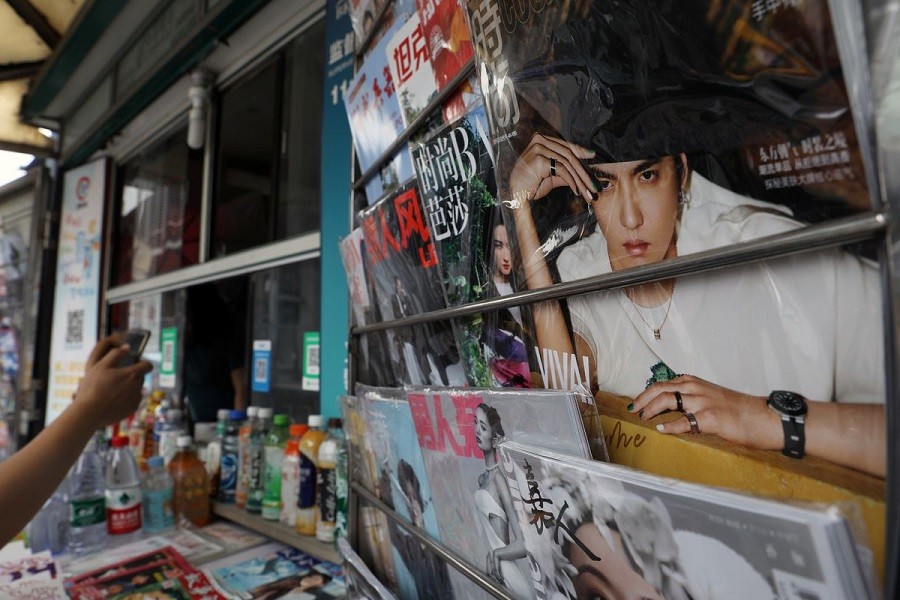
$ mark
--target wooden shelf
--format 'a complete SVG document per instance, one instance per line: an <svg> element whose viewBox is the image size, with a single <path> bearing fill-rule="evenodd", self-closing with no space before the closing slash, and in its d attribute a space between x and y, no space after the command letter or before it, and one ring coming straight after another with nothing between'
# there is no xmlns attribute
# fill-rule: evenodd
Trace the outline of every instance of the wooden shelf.
<svg viewBox="0 0 900 600"><path fill-rule="evenodd" d="M287 544L318 558L338 564L343 562L334 545L322 542L313 537L300 535L293 529L279 522L264 520L258 515L249 513L233 504L225 504L218 502L212 502L214 514L278 541Z"/></svg>

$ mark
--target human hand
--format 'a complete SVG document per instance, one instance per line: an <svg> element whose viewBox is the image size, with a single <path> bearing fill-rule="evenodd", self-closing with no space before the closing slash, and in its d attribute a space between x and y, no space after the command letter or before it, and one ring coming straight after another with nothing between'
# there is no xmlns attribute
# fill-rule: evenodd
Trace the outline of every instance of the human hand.
<svg viewBox="0 0 900 600"><path fill-rule="evenodd" d="M675 392L680 392L684 414L690 413L694 415L700 432L714 434L728 441L751 448L777 450L783 448L783 435L779 416L767 406L767 399L734 391L690 375L681 375L668 381L653 384L635 398L628 410L639 414L641 419L646 421L666 412L678 410ZM660 431L667 434L682 434L691 432L691 427L687 418L683 415L678 418L655 426Z"/></svg>
<svg viewBox="0 0 900 600"><path fill-rule="evenodd" d="M504 583L500 563L500 559L495 548L489 551L487 557L486 572L489 577L502 584Z"/></svg>
<svg viewBox="0 0 900 600"><path fill-rule="evenodd" d="M117 367L118 363L127 355L130 350L127 345L122 345L122 336L117 333L98 342L88 358L85 374L76 392L74 406L82 409L94 422L95 429L120 421L135 411L141 398L142 385L144 377L153 368L150 362L143 360L126 367Z"/></svg>
<svg viewBox="0 0 900 600"><path fill-rule="evenodd" d="M581 160L595 157L595 152L554 137L535 134L516 162L509 176L509 194L514 208L525 205L529 201L539 199L547 195L551 190L559 187L568 186L575 195L590 201L597 189L593 179L582 164Z"/></svg>

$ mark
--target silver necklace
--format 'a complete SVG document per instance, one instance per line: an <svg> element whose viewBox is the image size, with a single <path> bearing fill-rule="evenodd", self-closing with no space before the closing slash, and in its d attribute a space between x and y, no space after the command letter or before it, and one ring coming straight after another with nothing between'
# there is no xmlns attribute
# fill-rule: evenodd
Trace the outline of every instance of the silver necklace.
<svg viewBox="0 0 900 600"><path fill-rule="evenodd" d="M664 317L658 328L650 324L643 316L638 306L630 296L626 292L626 296L632 304L637 314L647 327L652 330L656 340L661 340L661 330L664 326L667 320L671 306L674 293L674 289L673 292L670 296L667 305Z"/></svg>

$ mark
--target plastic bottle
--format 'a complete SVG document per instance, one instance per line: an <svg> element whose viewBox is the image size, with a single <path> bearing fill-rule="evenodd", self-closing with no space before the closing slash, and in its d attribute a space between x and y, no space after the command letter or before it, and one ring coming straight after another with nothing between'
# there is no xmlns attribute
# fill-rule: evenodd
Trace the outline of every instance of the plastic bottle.
<svg viewBox="0 0 900 600"><path fill-rule="evenodd" d="M106 501L106 515L107 531L112 538L118 541L140 538L142 525L141 514L141 506L142 496L140 482L140 473L133 455L128 447L128 437L118 436L112 439L112 450L108 455L105 475L106 483L105 495Z"/></svg>
<svg viewBox="0 0 900 600"><path fill-rule="evenodd" d="M65 479L61 484L47 500L28 525L28 539L32 553L49 550L53 556L61 554L66 551L68 544L68 508L66 498L66 491L68 483Z"/></svg>
<svg viewBox="0 0 900 600"><path fill-rule="evenodd" d="M202 526L208 524L210 514L209 481L207 472L203 463L192 448L192 438L188 435L181 435L177 441L178 451L168 465L168 470L173 480L174 485L173 496L173 507L176 521L180 523L182 519L186 519L196 526Z"/></svg>
<svg viewBox="0 0 900 600"><path fill-rule="evenodd" d="M238 479L235 496L235 503L238 508L245 508L248 495L250 476L250 456L249 452L250 438L251 433L257 422L258 407L254 406L247 407L247 420L242 423L238 435Z"/></svg>
<svg viewBox="0 0 900 600"><path fill-rule="evenodd" d="M162 402L165 398L165 393L160 390L155 390L148 399L143 416L142 422L143 434L143 451L139 462L139 466L142 470L146 470L147 466L146 464L149 457L158 455L158 441L154 437L154 432L156 420L156 412Z"/></svg>
<svg viewBox="0 0 900 600"><path fill-rule="evenodd" d="M308 422L310 429L302 436L299 448L300 454L300 480L298 496L298 506L296 528L297 532L304 535L316 535L316 488L318 451L327 434L324 428L324 417L320 415L310 415Z"/></svg>
<svg viewBox="0 0 900 600"><path fill-rule="evenodd" d="M296 527L297 501L299 489L300 465L299 444L296 439L288 439L286 444L281 473L281 504L280 521L291 527Z"/></svg>
<svg viewBox="0 0 900 600"><path fill-rule="evenodd" d="M259 513L262 507L265 458L264 445L266 436L271 426L272 408L260 408L258 412L258 418L255 429L251 432L249 448L249 460L250 464L249 475L248 496L246 506L247 511L253 513Z"/></svg>
<svg viewBox="0 0 900 600"><path fill-rule="evenodd" d="M81 555L89 553L104 545L107 539L104 462L97 448L101 441L102 433L96 433L89 442L71 469L68 476L69 487L68 502L69 546L74 555Z"/></svg>
<svg viewBox="0 0 900 600"><path fill-rule="evenodd" d="M160 456L153 456L148 461L148 470L142 477L143 511L143 527L145 532L150 533L161 531L174 525L174 514L173 503L174 483L164 464L164 459Z"/></svg>
<svg viewBox="0 0 900 600"><path fill-rule="evenodd" d="M285 447L289 433L290 418L285 414L279 414L274 416L272 428L266 438L265 449L265 461L264 492L261 511L263 519L275 521L280 520L282 499L281 490L281 482L282 464L285 451Z"/></svg>
<svg viewBox="0 0 900 600"><path fill-rule="evenodd" d="M215 435L215 439L207 445L206 458L207 471L210 476L210 497L216 497L218 493L221 469L222 445L226 430L230 413L229 409L219 409L216 414L217 418Z"/></svg>
<svg viewBox="0 0 900 600"><path fill-rule="evenodd" d="M316 537L321 541L330 543L334 541L334 532L337 515L338 504L337 499L337 468L339 451L343 443L343 433L340 418L331 418L328 423L328 435L318 448L318 463L316 494Z"/></svg>
<svg viewBox="0 0 900 600"><path fill-rule="evenodd" d="M222 452L220 464L220 483L217 497L219 501L227 503L234 503L235 499L238 471L238 435L241 424L247 418L244 410L231 410L226 426L222 444Z"/></svg>
<svg viewBox="0 0 900 600"><path fill-rule="evenodd" d="M170 461L177 451L177 438L187 432L187 427L183 420L183 410L175 408L169 408L166 413L159 435L159 455L163 457L166 464Z"/></svg>

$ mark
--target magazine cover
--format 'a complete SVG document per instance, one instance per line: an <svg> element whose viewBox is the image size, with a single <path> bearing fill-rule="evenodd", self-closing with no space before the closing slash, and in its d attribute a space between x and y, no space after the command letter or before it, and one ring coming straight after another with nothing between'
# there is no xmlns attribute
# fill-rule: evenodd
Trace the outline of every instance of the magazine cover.
<svg viewBox="0 0 900 600"><path fill-rule="evenodd" d="M382 321L379 305L375 300L375 280L366 269L365 258L366 252L362 229L358 227L341 240L340 245L341 256L347 279L352 311L351 326L364 325ZM363 334L351 339L351 353L357 357L356 368L356 376L360 382L375 386L393 386L396 381L388 356L387 333L381 331Z"/></svg>
<svg viewBox="0 0 900 600"><path fill-rule="evenodd" d="M575 456L591 457L575 394L539 390L496 390L408 388L407 395L431 490L431 497L438 523L442 543L485 572L517 598L535 598L521 530L513 514L512 495L499 468L496 445L504 438L529 440Z"/></svg>
<svg viewBox="0 0 900 600"><path fill-rule="evenodd" d="M850 537L848 523L834 507L810 507L782 503L647 475L617 466L565 456L530 445L511 441L501 444L502 469L510 488L516 490L515 505L532 569L532 584L545 597L577 599L638 597L660 599L832 599L872 597Z"/></svg>
<svg viewBox="0 0 900 600"><path fill-rule="evenodd" d="M442 297L437 252L427 225L427 218L415 184L410 184L360 213L366 253L366 268L375 282L375 297L383 320L397 319L443 308L445 303ZM387 331L388 354L396 380L406 384L465 385L466 379L453 327L449 322L433 322L419 325L394 328Z"/></svg>
<svg viewBox="0 0 900 600"><path fill-rule="evenodd" d="M513 8L494 0L468 0L467 5L495 153L499 195L526 289L611 274L787 232L873 208L866 162L867 132L849 99L826 0L776 4L753 2L609 3L587 0ZM625 397L623 405L647 421L668 412L679 418L654 424L664 434L710 433L739 445L801 457L807 454L884 478L885 374L879 271L871 248L830 249L548 302L531 307L538 364L531 366L547 387L581 386ZM853 428L843 427L841 414L852 415Z"/></svg>
<svg viewBox="0 0 900 600"><path fill-rule="evenodd" d="M391 9L394 18L382 38L375 44L358 69L344 96L344 103L351 129L357 161L361 172L368 170L390 146L405 128L395 80L391 74L387 49L388 43L401 26L416 12L411 0L394 3ZM367 203L372 204L385 193L395 190L403 183L415 175L408 147L405 143L393 160L386 164L366 185Z"/></svg>
<svg viewBox="0 0 900 600"><path fill-rule="evenodd" d="M360 385L357 389L365 416L366 435L373 455L377 457L378 487L381 500L396 511L400 516L436 540L441 540L422 457L415 433L411 412L402 390L381 390ZM433 554L425 551L425 547L399 526L389 522L388 528L398 583L398 593L403 598L452 598L448 568L445 562Z"/></svg>
<svg viewBox="0 0 900 600"><path fill-rule="evenodd" d="M421 19L429 53L434 70L438 91L445 88L473 56L473 51L470 34L464 13L458 0L416 0L417 10ZM473 77L461 85L458 91L452 94L442 107L443 117L446 122L451 122L461 117L478 97L477 86Z"/></svg>
<svg viewBox="0 0 900 600"><path fill-rule="evenodd" d="M350 592L371 600L397 600L393 593L380 581L372 571L369 565L353 548L345 538L338 538L337 543L338 550L344 559L343 568Z"/></svg>
<svg viewBox="0 0 900 600"><path fill-rule="evenodd" d="M399 27L388 42L385 49L392 79L400 105L404 128L409 126L428 104L437 92L434 70L428 53L427 42L418 13L413 13L407 21Z"/></svg>
<svg viewBox="0 0 900 600"><path fill-rule="evenodd" d="M493 159L487 137L487 123L483 107L479 105L458 121L447 126L412 150L421 195L438 255L441 278L447 305L454 306L516 292L508 235L497 203ZM459 319L459 335L467 379L471 385L486 387L530 387L531 381L528 353L530 345L530 324L526 320L530 311L516 307Z"/></svg>

